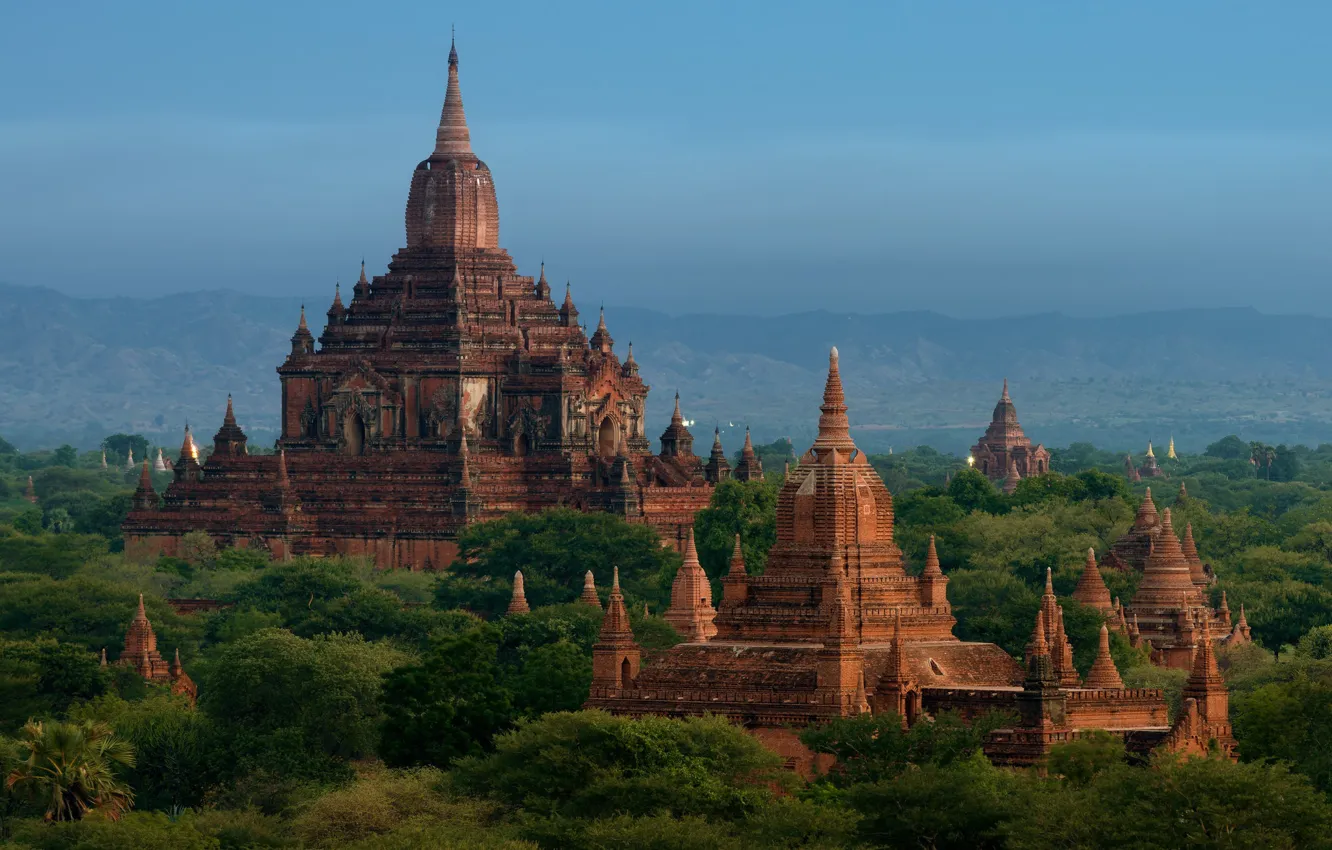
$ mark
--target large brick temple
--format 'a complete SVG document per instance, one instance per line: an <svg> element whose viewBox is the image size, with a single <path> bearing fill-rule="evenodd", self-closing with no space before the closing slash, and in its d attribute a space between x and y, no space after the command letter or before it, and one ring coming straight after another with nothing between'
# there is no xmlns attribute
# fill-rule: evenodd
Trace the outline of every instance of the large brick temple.
<svg viewBox="0 0 1332 850"><path fill-rule="evenodd" d="M593 661L593 682L587 706L627 715L723 715L743 725L802 772L818 767L798 738L800 728L832 718L889 712L912 724L949 709L971 718L993 709L1012 712L1014 725L991 733L985 752L998 765L1027 765L1039 762L1052 746L1100 729L1122 737L1132 751L1234 752L1225 685L1217 670L1209 617L1196 618L1197 638L1182 710L1171 723L1162 690L1125 688L1109 652L1109 630L1102 628L1096 661L1083 679L1075 668L1061 608L1049 577L1023 666L994 644L961 641L952 633L955 622L946 592L947 582L932 542L920 574L908 574L902 553L894 543L893 498L850 435L837 355L833 348L816 441L784 480L777 504L777 537L762 575L748 575L738 546L723 582L723 598L713 613L710 587L694 573L692 551L678 577L667 618L683 630L686 641L646 662L632 632L616 576ZM1170 573L1161 589L1169 594L1189 580L1189 569L1173 553L1149 574Z"/></svg>
<svg viewBox="0 0 1332 850"><path fill-rule="evenodd" d="M317 344L302 311L289 356L277 369L282 383L281 432L276 456L250 455L228 398L225 418L205 462L188 430L161 505L145 476L124 527L128 552L173 554L182 535L203 529L224 545L265 548L278 558L307 554L371 555L381 567L444 568L455 556L457 532L468 522L559 505L620 513L632 522L651 524L682 549L695 512L707 504L715 477L695 455L679 406L654 455L644 428L648 389L630 350L621 361L603 315L589 339L567 287L557 305L545 275L522 276L499 240L499 215L492 172L472 150L460 92L456 49L450 51L446 96L432 152L412 173L406 208L406 245L390 260L387 273L367 280L364 266L347 305L336 291Z"/></svg>

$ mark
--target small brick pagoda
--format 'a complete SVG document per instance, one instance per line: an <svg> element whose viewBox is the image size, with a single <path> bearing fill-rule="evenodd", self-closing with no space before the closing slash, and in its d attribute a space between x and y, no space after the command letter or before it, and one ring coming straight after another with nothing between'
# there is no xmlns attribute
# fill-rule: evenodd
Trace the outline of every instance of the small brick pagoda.
<svg viewBox="0 0 1332 850"><path fill-rule="evenodd" d="M317 346L303 308L287 359L277 370L283 386L278 456L250 456L230 400L210 456L203 464L189 431L160 506L146 478L124 525L127 553L172 555L184 533L205 530L220 544L266 549L279 559L301 554L370 556L383 568L444 568L453 560L458 530L470 522L556 506L615 512L636 523L650 524L681 550L696 511L707 505L714 483L729 473L703 467L678 407L654 455L644 428L648 390L630 349L621 362L603 314L589 339L566 285L562 304L555 303L543 267L536 278L521 275L499 241L499 217L492 171L473 153L460 92L456 49L450 51L447 90L433 152L413 171L406 208L406 247L394 254L386 274L368 279L364 266L346 305L337 289Z"/></svg>
<svg viewBox="0 0 1332 850"><path fill-rule="evenodd" d="M689 562L677 575L667 619L682 626L687 640L646 663L632 633L616 574L593 663L593 682L586 706L628 715L723 715L744 726L803 773L819 766L797 738L801 727L835 717L892 712L911 725L947 709L971 718L994 709L1016 711L1018 725L995 732L985 751L997 764L1037 763L1052 745L1096 728L1112 731L1139 753L1164 745L1176 750L1205 749L1214 738L1228 752L1233 748L1217 678L1203 670L1183 726L1168 723L1166 701L1158 689L1124 689L1109 653L1108 632L1102 635L1099 657L1083 683L1074 667L1061 611L1048 578L1027 660L1027 672L997 645L959 641L933 539L920 575L909 575L894 539L893 497L851 439L837 356L833 348L816 441L786 477L777 501L777 539L762 575L747 575L738 540L715 615L709 586Z"/></svg>
<svg viewBox="0 0 1332 850"><path fill-rule="evenodd" d="M178 648L172 662L168 663L161 655L157 648L157 638L145 610L143 595L140 593L138 607L127 630L123 651L115 664L133 669L148 682L169 686L171 693L186 696L192 704L197 699L197 686L182 667ZM106 653L103 649L102 664L106 665Z"/></svg>
<svg viewBox="0 0 1332 850"><path fill-rule="evenodd" d="M1004 379L1001 397L993 412L992 420L985 433L971 450L971 460L976 468L993 481L1004 481L1004 490L1011 493L1019 479L1046 474L1049 470L1050 454L1040 443L1033 447L1019 424L1014 404L1009 394L1007 380Z"/></svg>

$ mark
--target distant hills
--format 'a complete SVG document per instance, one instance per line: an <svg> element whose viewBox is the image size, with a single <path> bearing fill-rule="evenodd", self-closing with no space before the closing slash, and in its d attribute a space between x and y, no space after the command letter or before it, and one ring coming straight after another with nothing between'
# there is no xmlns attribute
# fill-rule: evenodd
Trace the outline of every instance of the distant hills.
<svg viewBox="0 0 1332 850"><path fill-rule="evenodd" d="M769 318L701 314L676 316L635 308L609 308L606 320L622 357L629 341L650 385L649 427L655 435L666 425L676 388L703 452L713 424L720 424L728 449L737 448L746 422L761 442L789 435L800 449L813 437L829 347L838 345L856 440L870 452L927 443L944 450L965 451L986 424L1006 375L1026 433L1051 447L1085 439L1107 448L1141 452L1149 438L1194 450L1227 433L1273 442L1332 442L1332 319L1262 314L1252 309L1180 310L1088 319L1050 313L990 320L954 319L928 312L863 315L817 310ZM0 434L26 450L69 442L90 449L107 433L132 430L171 447L187 419L207 438L220 422L227 392L233 393L240 422L258 443L275 439L280 388L274 369L284 358L298 317L300 298L265 298L215 291L156 298L72 298L46 288L0 285ZM306 301L316 336L327 296ZM583 320L595 323L591 305L584 305Z"/></svg>

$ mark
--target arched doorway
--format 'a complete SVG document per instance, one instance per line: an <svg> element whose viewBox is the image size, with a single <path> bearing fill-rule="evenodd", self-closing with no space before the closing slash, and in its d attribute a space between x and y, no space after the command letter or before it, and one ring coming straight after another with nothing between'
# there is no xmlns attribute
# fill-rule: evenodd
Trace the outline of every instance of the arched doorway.
<svg viewBox="0 0 1332 850"><path fill-rule="evenodd" d="M618 446L619 438L618 427L613 419L608 416L602 422L598 430L598 450L600 455L604 457L614 457Z"/></svg>
<svg viewBox="0 0 1332 850"><path fill-rule="evenodd" d="M621 669L621 678L620 687L625 688L631 687L632 682L632 667L630 659L626 658L622 660Z"/></svg>
<svg viewBox="0 0 1332 850"><path fill-rule="evenodd" d="M349 410L344 417L343 430L346 453L352 455L364 455L365 443L365 426L360 416L354 411Z"/></svg>

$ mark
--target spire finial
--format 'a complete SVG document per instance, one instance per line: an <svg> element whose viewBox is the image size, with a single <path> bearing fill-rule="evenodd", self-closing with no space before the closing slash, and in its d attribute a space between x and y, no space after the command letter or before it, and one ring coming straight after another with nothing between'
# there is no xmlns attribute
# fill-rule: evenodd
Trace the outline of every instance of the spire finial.
<svg viewBox="0 0 1332 850"><path fill-rule="evenodd" d="M848 452L856 447L850 436L845 397L840 377L838 349L834 346L830 350L828 372L819 421L819 431L813 447L822 460L823 452L818 450Z"/></svg>
<svg viewBox="0 0 1332 850"><path fill-rule="evenodd" d="M926 562L922 576L932 578L942 576L942 572L939 559L936 548L935 535L931 534L929 538Z"/></svg>
<svg viewBox="0 0 1332 850"><path fill-rule="evenodd" d="M1009 394L1008 383L1006 376L1003 380L1003 387L1001 397L1002 401L1012 401Z"/></svg>
<svg viewBox="0 0 1332 850"><path fill-rule="evenodd" d="M458 78L458 55L456 49L456 39L452 38L448 62L448 80L445 100L437 133L435 155L471 155L470 136L465 117Z"/></svg>
<svg viewBox="0 0 1332 850"><path fill-rule="evenodd" d="M305 313L305 307L303 303L300 308L300 316L297 330L308 331Z"/></svg>
<svg viewBox="0 0 1332 850"><path fill-rule="evenodd" d="M290 486L287 463L285 456L285 448L279 450L278 479L279 486L285 489Z"/></svg>

